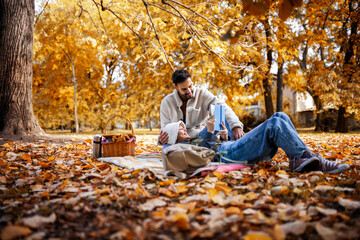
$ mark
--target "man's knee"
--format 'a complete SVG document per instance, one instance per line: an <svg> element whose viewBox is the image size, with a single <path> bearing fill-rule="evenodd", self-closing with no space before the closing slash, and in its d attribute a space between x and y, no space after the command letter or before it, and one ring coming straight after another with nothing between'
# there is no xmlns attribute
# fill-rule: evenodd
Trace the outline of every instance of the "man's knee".
<svg viewBox="0 0 360 240"><path fill-rule="evenodd" d="M289 116L284 112L278 112L274 113L272 117L278 117L286 120L290 120Z"/></svg>

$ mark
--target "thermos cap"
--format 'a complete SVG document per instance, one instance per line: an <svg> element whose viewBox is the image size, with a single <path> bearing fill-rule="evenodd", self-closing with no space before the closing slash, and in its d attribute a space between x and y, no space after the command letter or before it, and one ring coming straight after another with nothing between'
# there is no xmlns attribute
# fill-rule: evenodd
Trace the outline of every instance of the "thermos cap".
<svg viewBox="0 0 360 240"><path fill-rule="evenodd" d="M99 142L101 141L102 136L100 134L96 134L95 136L94 134L94 141Z"/></svg>

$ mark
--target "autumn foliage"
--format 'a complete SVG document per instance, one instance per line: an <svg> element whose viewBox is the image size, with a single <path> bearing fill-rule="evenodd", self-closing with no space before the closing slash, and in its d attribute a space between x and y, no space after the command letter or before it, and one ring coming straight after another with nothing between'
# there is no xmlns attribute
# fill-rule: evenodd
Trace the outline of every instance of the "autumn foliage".
<svg viewBox="0 0 360 240"><path fill-rule="evenodd" d="M34 75L34 110L42 126L46 128L55 128L74 125L76 119L82 128L102 129L106 120L114 114L120 113L143 124L158 123L160 101L173 90L170 77L175 68L188 68L198 86L205 84L214 94L225 94L228 103L240 117L244 117L244 107L256 101L266 102L266 111L269 117L274 110L273 106L282 88L276 92L275 85L283 83L274 80L274 76L282 80L284 85L294 90L307 91L314 97L317 105L316 113L321 114L329 108L342 109L340 120L349 116L359 117L359 60L359 37L358 33L359 7L354 1L247 1L159 1L77 1L60 0L45 2L41 12L37 14L35 26ZM292 103L279 97L277 105L286 111Z"/></svg>

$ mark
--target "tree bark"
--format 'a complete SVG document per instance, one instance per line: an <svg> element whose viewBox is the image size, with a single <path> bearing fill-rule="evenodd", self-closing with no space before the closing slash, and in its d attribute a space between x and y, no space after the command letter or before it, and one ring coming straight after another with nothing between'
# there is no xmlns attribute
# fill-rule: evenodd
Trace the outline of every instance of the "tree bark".
<svg viewBox="0 0 360 240"><path fill-rule="evenodd" d="M149 128L151 132L152 130L152 118L150 113L149 115Z"/></svg>
<svg viewBox="0 0 360 240"><path fill-rule="evenodd" d="M75 131L77 135L79 132L78 114L77 111L78 104L77 99L77 80L75 74L75 68L74 63L75 62L71 61L72 73L72 81L74 88L74 102L75 104L74 109L75 127Z"/></svg>
<svg viewBox="0 0 360 240"><path fill-rule="evenodd" d="M348 131L348 118L345 116L346 112L346 108L342 106L340 106L338 112L338 119L336 127L336 132L345 133L349 132Z"/></svg>
<svg viewBox="0 0 360 240"><path fill-rule="evenodd" d="M346 43L341 47L345 50L344 61L344 65L342 69L345 81L342 81L340 85L340 89L345 89L346 85L352 82L353 70L352 66L357 63L355 63L350 60L354 57L355 52L354 48L357 41L358 36L357 32L359 20L358 15L354 13L353 5L354 1L349 1L348 6L349 6L350 26L350 34ZM336 132L344 133L348 133L348 118L345 116L346 112L346 105L343 103L339 108L337 125L336 126Z"/></svg>
<svg viewBox="0 0 360 240"><path fill-rule="evenodd" d="M269 43L271 36L271 30L269 22L269 21L268 17L263 23L265 28L266 40L267 59L268 67L268 71L265 78L263 80L264 94L264 98L267 118L270 118L274 113L274 108L272 98L272 91L271 80L269 79L271 75L270 70L271 70L272 62L273 58L272 57L273 50L270 48Z"/></svg>
<svg viewBox="0 0 360 240"><path fill-rule="evenodd" d="M319 96L315 95L315 96L312 95L313 98L315 103L316 108L317 112L316 110L315 128L315 131L320 131L324 130L324 128L322 120L322 113L320 112L322 109L321 101L320 100Z"/></svg>
<svg viewBox="0 0 360 240"><path fill-rule="evenodd" d="M283 61L278 68L277 77L277 94L276 111L278 112L282 112L283 110L283 86L284 88L283 79L283 74L284 70L283 69L284 65Z"/></svg>
<svg viewBox="0 0 360 240"><path fill-rule="evenodd" d="M33 112L32 95L33 59L34 0L0 0L0 117L0 134L6 136L22 135L44 133L39 124Z"/></svg>

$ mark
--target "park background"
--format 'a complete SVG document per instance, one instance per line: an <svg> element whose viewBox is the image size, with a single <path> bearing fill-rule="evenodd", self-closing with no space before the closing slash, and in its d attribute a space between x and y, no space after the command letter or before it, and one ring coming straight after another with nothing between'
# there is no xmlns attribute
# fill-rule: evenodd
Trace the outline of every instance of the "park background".
<svg viewBox="0 0 360 240"><path fill-rule="evenodd" d="M249 1L192 1L166 3L141 1L101 2L91 1L36 1L34 44L33 102L35 114L44 130L68 129L72 132L97 131L103 132L106 120L115 114L125 115L134 122L134 127L153 129L159 127L160 100L173 91L171 76L174 69L185 68L190 71L196 86L207 88L216 95L225 99L249 130L272 115L276 111L286 111L298 127L313 127L320 131L346 132L359 129L359 53L359 31L354 28L358 21L359 15L357 3L349 1L324 2L320 1L294 1L298 9L287 2Z"/></svg>

